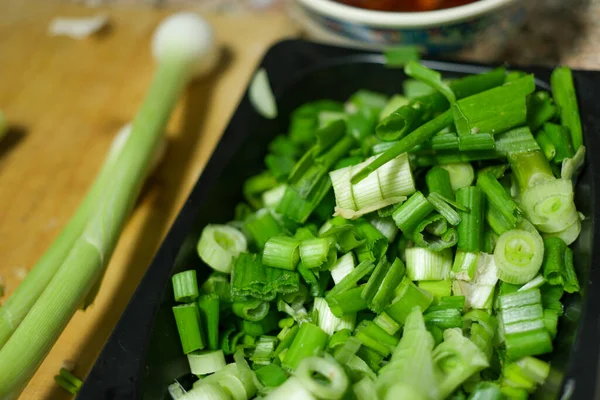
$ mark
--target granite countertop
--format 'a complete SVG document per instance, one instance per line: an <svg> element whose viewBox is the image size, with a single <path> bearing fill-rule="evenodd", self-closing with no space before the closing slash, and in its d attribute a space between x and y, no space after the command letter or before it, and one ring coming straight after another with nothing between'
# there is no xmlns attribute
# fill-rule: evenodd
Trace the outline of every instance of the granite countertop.
<svg viewBox="0 0 600 400"><path fill-rule="evenodd" d="M514 64L525 65L533 64L554 66L558 64L562 64L581 69L600 69L600 0L537 0L523 27L509 43L506 49L497 55L494 60L487 59L483 60L478 58L476 53L470 52L465 53L464 58L480 61L507 61Z"/></svg>

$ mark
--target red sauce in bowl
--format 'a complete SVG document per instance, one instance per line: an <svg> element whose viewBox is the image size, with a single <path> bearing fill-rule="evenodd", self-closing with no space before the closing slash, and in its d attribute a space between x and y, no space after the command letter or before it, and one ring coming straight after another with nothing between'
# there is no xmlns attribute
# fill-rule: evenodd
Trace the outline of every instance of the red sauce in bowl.
<svg viewBox="0 0 600 400"><path fill-rule="evenodd" d="M379 11L400 12L416 12L429 11L460 6L473 2L477 0L336 0L339 2L348 5L360 8Z"/></svg>

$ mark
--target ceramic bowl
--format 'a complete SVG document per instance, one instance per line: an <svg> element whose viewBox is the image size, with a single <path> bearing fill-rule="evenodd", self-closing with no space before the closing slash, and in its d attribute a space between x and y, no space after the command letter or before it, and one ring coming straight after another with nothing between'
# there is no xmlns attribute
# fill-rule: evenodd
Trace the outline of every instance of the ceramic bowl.
<svg viewBox="0 0 600 400"><path fill-rule="evenodd" d="M421 47L428 54L454 53L470 46L477 42L486 41L487 47L500 48L504 43L523 23L530 1L514 0L481 0L462 6L427 12L388 12L367 10L346 5L333 0L291 0L292 15L305 29L308 36L319 41L368 48L382 48L391 46L414 45Z"/></svg>

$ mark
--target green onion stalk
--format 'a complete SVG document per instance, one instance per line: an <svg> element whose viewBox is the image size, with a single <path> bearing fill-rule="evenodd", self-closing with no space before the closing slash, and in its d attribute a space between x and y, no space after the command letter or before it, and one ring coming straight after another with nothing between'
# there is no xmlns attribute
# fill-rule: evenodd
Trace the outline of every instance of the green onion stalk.
<svg viewBox="0 0 600 400"><path fill-rule="evenodd" d="M110 158L88 196L57 242L38 264L24 287L20 289L16 298L8 302L3 311L4 318L0 322L0 330L4 344L0 352L0 398L7 399L17 398L48 353L73 315L102 276L111 256L121 232L140 191L143 179L148 173L153 155L161 140L163 129L179 96L193 74L208 71L207 60L215 60L211 55L212 29L198 17L190 14L181 14L168 19L160 26L154 39L155 48L159 61L159 65L147 97L133 123L132 131L122 150L114 160ZM13 321L6 318L14 310L18 310L22 321ZM40 267L45 265L58 270L54 275ZM38 298L26 301L24 305L15 305L19 299L30 298Z"/></svg>

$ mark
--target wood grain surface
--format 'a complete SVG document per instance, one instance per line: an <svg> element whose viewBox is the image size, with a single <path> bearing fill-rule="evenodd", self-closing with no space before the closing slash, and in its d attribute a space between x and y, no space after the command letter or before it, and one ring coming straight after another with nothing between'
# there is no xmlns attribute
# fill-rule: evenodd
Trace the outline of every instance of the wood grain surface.
<svg viewBox="0 0 600 400"><path fill-rule="evenodd" d="M11 125L10 133L0 144L0 276L4 279L8 294L18 285L24 271L30 269L67 222L93 180L113 137L120 127L132 119L144 95L153 71L149 48L149 39L158 22L172 11L136 6L113 6L95 9L49 0L0 0L0 105ZM118 245L95 303L88 311L76 314L23 394L22 399L64 399L72 397L53 383L64 359L76 362L75 374L82 377L86 375L119 317L217 142L246 85L255 66L266 49L279 39L296 34L295 29L283 14L275 12L208 15L223 48L221 63L212 75L192 85L179 105L167 130L169 144L165 158L157 173L151 177ZM47 33L48 24L55 16L92 16L101 13L109 14L111 25L99 34L81 41L61 37L50 37Z"/></svg>

